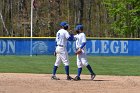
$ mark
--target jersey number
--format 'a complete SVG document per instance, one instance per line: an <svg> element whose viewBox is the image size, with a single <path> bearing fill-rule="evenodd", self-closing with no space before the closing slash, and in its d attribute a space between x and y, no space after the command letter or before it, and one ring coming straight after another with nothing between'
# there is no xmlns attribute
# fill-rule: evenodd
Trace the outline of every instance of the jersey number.
<svg viewBox="0 0 140 93"><path fill-rule="evenodd" d="M60 38L60 34L59 32L57 36L58 38L59 40Z"/></svg>

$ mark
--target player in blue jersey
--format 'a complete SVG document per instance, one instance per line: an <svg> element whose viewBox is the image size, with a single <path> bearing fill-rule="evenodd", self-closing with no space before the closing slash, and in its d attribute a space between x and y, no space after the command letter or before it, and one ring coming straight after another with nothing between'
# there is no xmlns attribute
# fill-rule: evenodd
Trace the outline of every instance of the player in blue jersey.
<svg viewBox="0 0 140 93"><path fill-rule="evenodd" d="M86 66L89 71L91 75L91 80L93 80L94 79L96 75L93 71L91 67L88 63L86 55L86 36L84 32L83 31L83 25L77 25L75 29L77 34L74 36L74 37L76 41L76 50L78 51L82 51L78 53L77 54L77 65L78 69L77 73L78 71L76 78L75 76L74 80L81 80L80 77L82 71L82 67L85 66Z"/></svg>

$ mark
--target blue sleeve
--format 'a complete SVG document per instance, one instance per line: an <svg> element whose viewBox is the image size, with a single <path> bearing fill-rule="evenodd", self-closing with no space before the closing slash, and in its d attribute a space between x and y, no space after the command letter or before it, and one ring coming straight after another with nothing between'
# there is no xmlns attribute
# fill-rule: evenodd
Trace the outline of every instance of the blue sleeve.
<svg viewBox="0 0 140 93"><path fill-rule="evenodd" d="M74 40L74 35L72 34L69 35L71 36L67 39L70 41Z"/></svg>
<svg viewBox="0 0 140 93"><path fill-rule="evenodd" d="M80 46L81 50L86 44L86 42L83 42L81 48Z"/></svg>

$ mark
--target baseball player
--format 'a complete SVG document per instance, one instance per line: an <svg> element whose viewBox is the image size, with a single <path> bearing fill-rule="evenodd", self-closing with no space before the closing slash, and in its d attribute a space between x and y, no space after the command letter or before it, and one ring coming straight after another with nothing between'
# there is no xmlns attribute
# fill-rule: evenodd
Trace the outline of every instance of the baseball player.
<svg viewBox="0 0 140 93"><path fill-rule="evenodd" d="M91 67L88 63L86 56L86 37L84 33L83 32L83 25L77 25L75 29L77 34L75 35L74 36L74 37L76 41L76 45L77 53L76 52L77 56L77 63L78 71L77 76L73 79L76 80L81 80L80 77L80 75L82 71L82 67L85 66L86 66L89 71L91 75L91 80L93 80L94 79L96 75L93 71Z"/></svg>
<svg viewBox="0 0 140 93"><path fill-rule="evenodd" d="M60 23L61 29L57 32L56 37L56 51L55 49L56 56L56 60L54 66L53 71L52 75L53 74L51 78L54 80L60 80L60 79L56 77L56 73L57 69L59 66L61 62L62 61L65 67L65 71L67 76L67 80L69 80L74 79L70 76L69 75L69 63L67 49L66 51L67 40L73 40L74 36L73 38L73 35L70 35L67 30L69 26L67 22L62 22Z"/></svg>

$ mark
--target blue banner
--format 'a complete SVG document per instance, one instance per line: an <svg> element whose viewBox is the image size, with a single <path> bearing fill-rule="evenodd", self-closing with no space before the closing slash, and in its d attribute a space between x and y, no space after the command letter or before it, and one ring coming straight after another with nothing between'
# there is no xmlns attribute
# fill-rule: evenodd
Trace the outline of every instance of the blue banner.
<svg viewBox="0 0 140 93"><path fill-rule="evenodd" d="M36 38L32 39L26 38L15 38L9 39L11 38L7 38L3 39L0 39L0 55L31 55L29 54L36 55L52 55L55 50L55 39L47 39L43 38L43 39ZM140 56L140 40L106 40L99 40L87 39L86 50L87 48L87 55L107 56ZM75 53L75 42L73 41L68 41L67 48L69 54L72 55Z"/></svg>

